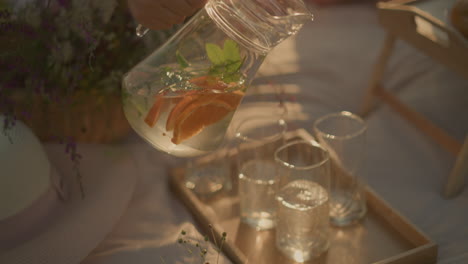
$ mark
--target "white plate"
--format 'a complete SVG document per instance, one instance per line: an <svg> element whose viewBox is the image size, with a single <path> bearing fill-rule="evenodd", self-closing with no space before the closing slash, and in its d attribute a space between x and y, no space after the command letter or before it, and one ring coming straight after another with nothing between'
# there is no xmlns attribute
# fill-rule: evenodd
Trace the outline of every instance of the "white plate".
<svg viewBox="0 0 468 264"><path fill-rule="evenodd" d="M54 212L52 219L43 229L40 233L21 245L0 254L0 263L17 264L76 264L81 262L106 236L113 228L128 205L134 189L136 181L134 174L135 166L130 154L125 152L124 147L113 147L98 145L78 145L77 150L83 157L80 166L86 196L83 200L75 183L67 201L62 203ZM75 182L75 171L63 145L47 145L46 150L51 162L63 176L65 180Z"/></svg>

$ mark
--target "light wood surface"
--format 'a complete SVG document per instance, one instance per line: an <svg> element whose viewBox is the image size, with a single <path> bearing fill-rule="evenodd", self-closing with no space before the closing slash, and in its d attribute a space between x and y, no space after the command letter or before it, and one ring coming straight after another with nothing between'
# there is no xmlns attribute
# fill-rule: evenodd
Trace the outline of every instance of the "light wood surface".
<svg viewBox="0 0 468 264"><path fill-rule="evenodd" d="M306 263L311 264L328 264L335 263L360 264L364 263L383 264L411 264L436 263L438 246L431 239L377 195L374 191L367 187L365 193L368 205L368 215L359 223L347 228L332 228L331 245L327 254ZM297 263L284 257L275 247L274 230L257 231L240 222L238 207L239 200L236 188L209 199L200 198L184 185L184 168L177 168L171 171L170 180L171 188L187 207L206 233L211 233L210 224L218 241L223 231L228 233L228 238L222 250L234 263L241 264L251 263L262 264L295 264ZM302 129L288 133L286 137L289 140L303 139L308 140L315 140L312 136ZM233 186L237 186L235 171L232 176Z"/></svg>

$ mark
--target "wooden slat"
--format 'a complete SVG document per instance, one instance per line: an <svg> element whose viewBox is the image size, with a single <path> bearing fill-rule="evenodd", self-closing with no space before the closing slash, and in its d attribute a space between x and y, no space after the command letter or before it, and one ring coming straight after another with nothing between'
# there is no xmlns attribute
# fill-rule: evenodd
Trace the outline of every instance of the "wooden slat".
<svg viewBox="0 0 468 264"><path fill-rule="evenodd" d="M378 262L372 264L435 264L437 257L437 245L433 243L428 244L424 245L397 255Z"/></svg>
<svg viewBox="0 0 468 264"><path fill-rule="evenodd" d="M395 3L395 1L388 2L378 2L378 16L381 24L385 30L410 44L434 59L450 68L454 71L459 73L463 77L468 79L468 46L466 40L462 39L460 34L455 34L452 29L448 27L436 18L414 6ZM416 26L414 20L415 16L421 17L439 30L447 34L448 40L448 46L446 47L427 38L416 31Z"/></svg>
<svg viewBox="0 0 468 264"><path fill-rule="evenodd" d="M441 145L445 150L457 156L461 149L461 144L443 130L435 125L430 121L423 116L412 109L408 106L404 104L397 98L389 92L388 92L381 86L375 90L376 95L380 97L384 101L394 110L400 114L404 118L412 124L421 131Z"/></svg>
<svg viewBox="0 0 468 264"><path fill-rule="evenodd" d="M468 175L468 135L467 135L464 142L462 149L459 153L454 166L447 180L447 182L443 192L444 197L449 198L453 198L463 190L465 179Z"/></svg>
<svg viewBox="0 0 468 264"><path fill-rule="evenodd" d="M389 59L392 53L395 44L396 38L391 34L387 34L384 44L377 60L374 67L368 87L366 93L364 97L364 101L362 105L362 109L360 111L360 115L364 117L368 115L373 109L375 105L375 92L381 82Z"/></svg>
<svg viewBox="0 0 468 264"><path fill-rule="evenodd" d="M366 189L366 196L368 207L375 211L377 215L384 216L384 220L397 231L399 232L399 234L416 246L420 246L425 245L433 242L426 236L415 226L407 219L400 214L381 198L375 193L369 189Z"/></svg>

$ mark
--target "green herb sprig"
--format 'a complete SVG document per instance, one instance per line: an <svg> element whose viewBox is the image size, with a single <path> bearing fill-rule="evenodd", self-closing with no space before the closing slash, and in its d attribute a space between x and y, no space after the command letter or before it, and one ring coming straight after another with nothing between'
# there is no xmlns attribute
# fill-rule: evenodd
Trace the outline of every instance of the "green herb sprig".
<svg viewBox="0 0 468 264"><path fill-rule="evenodd" d="M224 44L222 48L216 44L212 43L206 43L205 47L207 55L212 65L209 70L208 74L212 76L216 76L221 78L224 81L228 83L231 82L238 82L241 76L239 71L244 61L241 57L239 49L238 44L232 40L229 39L224 42Z"/></svg>
<svg viewBox="0 0 468 264"><path fill-rule="evenodd" d="M238 45L234 40L226 39L222 47L214 43L205 43L205 49L207 56L211 63L211 65L207 71L208 76L218 77L223 81L227 83L234 82L239 82L242 76L239 71L243 64L246 59L241 57L240 50ZM180 51L176 51L175 55L178 63L181 68L184 69L190 66L190 64Z"/></svg>

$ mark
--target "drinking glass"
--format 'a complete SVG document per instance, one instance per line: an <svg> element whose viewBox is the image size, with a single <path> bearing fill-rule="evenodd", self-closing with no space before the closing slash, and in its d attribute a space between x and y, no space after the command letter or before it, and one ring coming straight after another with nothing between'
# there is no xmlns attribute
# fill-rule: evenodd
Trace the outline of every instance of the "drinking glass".
<svg viewBox="0 0 468 264"><path fill-rule="evenodd" d="M366 143L366 133L367 127L364 120L356 115L346 111L336 113L332 113L319 118L314 123L314 130L319 143L329 151L332 165L331 184L330 215L332 224L339 226L346 226L355 223L363 217L367 211L362 177L365 169Z"/></svg>
<svg viewBox="0 0 468 264"><path fill-rule="evenodd" d="M229 145L225 143L216 150L208 154L193 158L188 159L186 164L185 185L200 197L204 198L208 198L224 190L229 191L232 185L231 180L231 163L229 159Z"/></svg>
<svg viewBox="0 0 468 264"><path fill-rule="evenodd" d="M329 186L330 180L329 157L328 152L315 141L296 140L285 145L276 150L275 157L279 175L277 192L276 196L277 208L276 247L285 255L298 262L303 262L319 256L327 250L329 246Z"/></svg>
<svg viewBox="0 0 468 264"><path fill-rule="evenodd" d="M240 121L235 134L238 154L237 163L239 182L238 188L240 200L240 213L241 221L258 230L269 229L275 227L275 187L277 175L273 155L275 150L284 143L284 134L286 131L286 124L284 120L275 116L254 116Z"/></svg>

